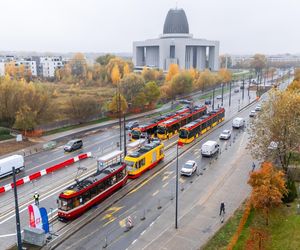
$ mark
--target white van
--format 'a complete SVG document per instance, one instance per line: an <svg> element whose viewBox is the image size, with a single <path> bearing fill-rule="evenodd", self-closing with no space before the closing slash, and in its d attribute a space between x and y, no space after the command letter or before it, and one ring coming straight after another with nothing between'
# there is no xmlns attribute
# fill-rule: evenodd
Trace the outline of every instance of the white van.
<svg viewBox="0 0 300 250"><path fill-rule="evenodd" d="M244 126L245 124L245 120L243 118L237 117L233 119L232 126L234 128L240 128Z"/></svg>
<svg viewBox="0 0 300 250"><path fill-rule="evenodd" d="M201 152L202 156L207 156L209 157L213 155L219 151L219 144L215 141L208 141L204 143L201 148Z"/></svg>
<svg viewBox="0 0 300 250"><path fill-rule="evenodd" d="M12 174L12 169L14 166L17 173L24 169L24 157L20 155L14 155L1 159L0 160L0 177L3 177Z"/></svg>

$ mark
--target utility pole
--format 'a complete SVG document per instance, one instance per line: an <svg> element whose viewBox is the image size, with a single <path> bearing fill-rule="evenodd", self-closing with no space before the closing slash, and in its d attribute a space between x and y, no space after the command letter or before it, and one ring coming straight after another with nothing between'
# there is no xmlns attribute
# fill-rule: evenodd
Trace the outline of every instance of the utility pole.
<svg viewBox="0 0 300 250"><path fill-rule="evenodd" d="M118 109L119 113L118 111L119 119L119 126L120 136L119 140L120 138L119 144L120 142L119 148L120 146L120 151L122 151L122 131L121 116L121 101L120 92L120 88L118 84Z"/></svg>
<svg viewBox="0 0 300 250"><path fill-rule="evenodd" d="M126 123L125 125L126 121L126 114L124 111L124 125L123 123L124 127L124 159L127 154L126 138L126 125L125 127Z"/></svg>
<svg viewBox="0 0 300 250"><path fill-rule="evenodd" d="M231 86L232 82L230 80L230 84L229 88L230 86L229 95L229 106L231 106Z"/></svg>
<svg viewBox="0 0 300 250"><path fill-rule="evenodd" d="M215 97L214 96L215 91L215 87L213 87L213 99L212 108L214 111L214 101Z"/></svg>
<svg viewBox="0 0 300 250"><path fill-rule="evenodd" d="M16 221L17 235L17 242L18 250L22 250L22 244L21 235L20 222L19 211L18 202L17 191L16 180L15 171L15 167L12 168L13 172L13 182L14 188L15 206Z"/></svg>
<svg viewBox="0 0 300 250"><path fill-rule="evenodd" d="M175 145L177 146L176 161L176 190L175 194L176 192L175 203L175 229L179 228L178 227L178 153L179 143L181 142L179 142Z"/></svg>
<svg viewBox="0 0 300 250"><path fill-rule="evenodd" d="M251 76L249 76L249 80L248 93L248 97L250 100L250 90L251 80Z"/></svg>
<svg viewBox="0 0 300 250"><path fill-rule="evenodd" d="M244 100L244 95L245 81L243 77L242 86L243 86L242 91L242 100Z"/></svg>
<svg viewBox="0 0 300 250"><path fill-rule="evenodd" d="M221 106L223 106L223 102L224 90L224 83L221 84L222 90L222 99Z"/></svg>

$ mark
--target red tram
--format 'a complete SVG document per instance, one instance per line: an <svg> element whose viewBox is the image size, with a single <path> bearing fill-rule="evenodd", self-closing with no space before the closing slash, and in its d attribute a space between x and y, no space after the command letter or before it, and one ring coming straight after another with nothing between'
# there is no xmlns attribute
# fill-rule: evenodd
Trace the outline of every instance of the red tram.
<svg viewBox="0 0 300 250"><path fill-rule="evenodd" d="M125 163L121 161L122 151L115 151L98 159L98 165L96 173L88 177L81 180L70 186L59 195L58 204L58 219L65 221L73 219L79 216L94 205L100 202L127 183L128 176Z"/></svg>

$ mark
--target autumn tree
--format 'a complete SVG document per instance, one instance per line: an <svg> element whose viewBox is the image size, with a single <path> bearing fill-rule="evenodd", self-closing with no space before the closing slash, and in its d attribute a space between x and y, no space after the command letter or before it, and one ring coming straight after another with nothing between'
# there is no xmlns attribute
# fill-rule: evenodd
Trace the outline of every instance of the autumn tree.
<svg viewBox="0 0 300 250"><path fill-rule="evenodd" d="M102 56L99 56L96 60L96 62L103 66L106 66L109 62L109 61L117 56L110 54L106 54Z"/></svg>
<svg viewBox="0 0 300 250"><path fill-rule="evenodd" d="M198 89L202 89L202 91L213 85L214 85L215 81L215 77L214 76L209 70L204 70L206 71L200 72L200 76L198 78L195 82L195 88Z"/></svg>
<svg viewBox="0 0 300 250"><path fill-rule="evenodd" d="M100 101L99 101L92 97L82 96L73 96L68 99L67 104L67 113L70 118L78 120L80 122L84 122L88 119L95 115L99 114L101 111L101 106Z"/></svg>
<svg viewBox="0 0 300 250"><path fill-rule="evenodd" d="M180 69L179 71L179 67L178 64L170 64L168 72L166 76L166 81L168 81L172 80L172 79L175 75L179 73Z"/></svg>
<svg viewBox="0 0 300 250"><path fill-rule="evenodd" d="M131 71L131 70L129 66L127 62L124 66L123 70L124 76L129 74Z"/></svg>
<svg viewBox="0 0 300 250"><path fill-rule="evenodd" d="M251 67L254 68L257 75L262 73L263 68L265 68L267 63L267 59L266 59L265 55L259 54L255 54L252 61L251 62Z"/></svg>
<svg viewBox="0 0 300 250"><path fill-rule="evenodd" d="M22 107L21 107L19 111L17 111L16 116L15 122L13 126L15 128L20 130L24 130L25 132L29 130L33 130L36 127L37 123L37 112L33 110L31 110L31 108L26 105Z"/></svg>
<svg viewBox="0 0 300 250"><path fill-rule="evenodd" d="M145 90L145 94L147 102L151 105L153 104L159 99L160 93L159 87L157 85L154 81L149 81L151 82L146 83Z"/></svg>
<svg viewBox="0 0 300 250"><path fill-rule="evenodd" d="M270 162L264 162L259 170L252 172L248 181L248 183L252 188L251 197L250 195L251 202L254 208L262 212L266 220L266 225L268 225L269 219L269 214L271 209L281 204L283 196L287 191L285 186L284 173L275 169Z"/></svg>
<svg viewBox="0 0 300 250"><path fill-rule="evenodd" d="M120 81L121 77L118 65L114 65L114 66L111 72L111 78L112 82L114 85L118 85Z"/></svg>
<svg viewBox="0 0 300 250"><path fill-rule="evenodd" d="M72 75L79 78L84 79L86 78L87 68L87 63L85 57L82 53L76 53L73 57L69 63L71 67Z"/></svg>
<svg viewBox="0 0 300 250"><path fill-rule="evenodd" d="M221 55L219 59L220 61L220 67L223 68L230 68L232 65L232 60L231 56L225 55Z"/></svg>
<svg viewBox="0 0 300 250"><path fill-rule="evenodd" d="M127 101L126 100L123 95L122 95L117 94L113 96L112 100L109 104L109 107L108 105L109 111L111 111L113 113L118 113L119 111L119 101L120 99L121 107L121 111L120 109L121 113L127 112L126 111L128 107Z"/></svg>
<svg viewBox="0 0 300 250"><path fill-rule="evenodd" d="M186 94L191 92L193 87L193 81L192 77L189 72L183 72L176 74L172 79L170 83L171 92L173 97L174 97L177 95Z"/></svg>
<svg viewBox="0 0 300 250"><path fill-rule="evenodd" d="M120 84L121 92L129 103L133 103L138 93L143 92L144 92L145 84L145 82L142 76L134 73L130 73L130 74L124 76L124 77L120 82Z"/></svg>
<svg viewBox="0 0 300 250"><path fill-rule="evenodd" d="M232 79L232 72L224 68L222 68L218 71L218 75L220 78L221 82L227 83L231 81Z"/></svg>
<svg viewBox="0 0 300 250"><path fill-rule="evenodd" d="M145 81L145 82L154 81L156 80L156 70L151 69L144 67L141 74Z"/></svg>
<svg viewBox="0 0 300 250"><path fill-rule="evenodd" d="M260 160L278 160L283 170L287 173L288 168L292 153L292 152L297 150L299 146L300 136L300 92L272 90L269 95L269 99L262 107L263 111L259 113L258 118L251 121L250 128L250 134L251 134L248 146L253 157Z"/></svg>
<svg viewBox="0 0 300 250"><path fill-rule="evenodd" d="M127 63L129 67L129 69L131 69L129 64L130 63L120 58L116 57L111 59L110 60L109 62L105 67L107 75L109 81L112 82L111 75L112 77L112 70L116 67L118 67L119 72L120 76L120 79L123 78L124 72L124 68Z"/></svg>

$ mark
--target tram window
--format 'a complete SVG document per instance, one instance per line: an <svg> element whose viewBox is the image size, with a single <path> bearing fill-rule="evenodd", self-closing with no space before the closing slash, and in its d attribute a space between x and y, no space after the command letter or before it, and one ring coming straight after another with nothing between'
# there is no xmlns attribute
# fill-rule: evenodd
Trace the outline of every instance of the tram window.
<svg viewBox="0 0 300 250"><path fill-rule="evenodd" d="M115 174L114 176L111 177L111 183L112 185L116 183L117 182L117 178Z"/></svg>
<svg viewBox="0 0 300 250"><path fill-rule="evenodd" d="M141 159L137 164L137 168L140 168L145 165L145 158Z"/></svg>
<svg viewBox="0 0 300 250"><path fill-rule="evenodd" d="M98 184L97 187L97 192L98 194L104 191L105 189L105 184L102 182Z"/></svg>
<svg viewBox="0 0 300 250"><path fill-rule="evenodd" d="M90 191L91 195L91 198L95 197L97 194L97 186L93 187Z"/></svg>
<svg viewBox="0 0 300 250"><path fill-rule="evenodd" d="M60 199L59 205L59 209L66 211L70 210L70 208L69 203L72 202L70 199L66 200L64 199Z"/></svg>
<svg viewBox="0 0 300 250"><path fill-rule="evenodd" d="M75 197L73 200L73 207L75 208L79 206L80 205L80 201L79 197Z"/></svg>

